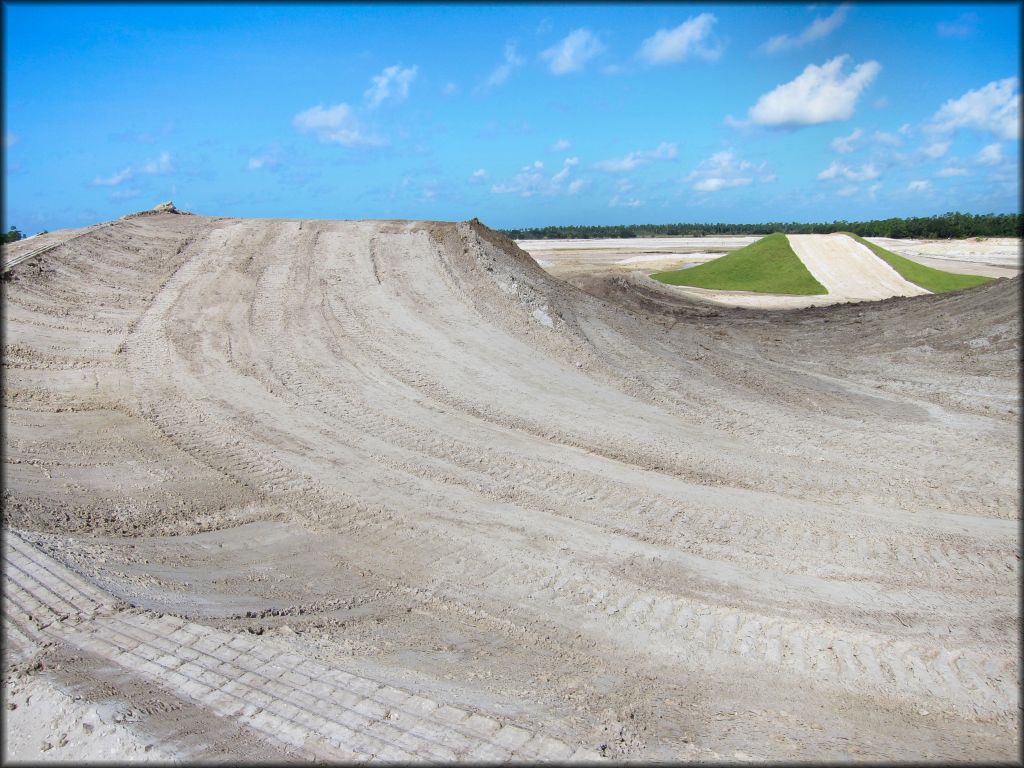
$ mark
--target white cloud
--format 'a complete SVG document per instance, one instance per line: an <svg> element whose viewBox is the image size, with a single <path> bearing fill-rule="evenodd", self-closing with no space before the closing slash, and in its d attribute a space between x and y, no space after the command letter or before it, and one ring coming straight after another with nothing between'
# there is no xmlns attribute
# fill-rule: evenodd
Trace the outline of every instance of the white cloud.
<svg viewBox="0 0 1024 768"><path fill-rule="evenodd" d="M662 142L655 150L631 152L622 158L600 161L594 164L598 169L613 172L629 171L656 160L664 160L673 159L678 156L678 149L675 143Z"/></svg>
<svg viewBox="0 0 1024 768"><path fill-rule="evenodd" d="M703 179L694 184L694 189L701 191L716 191L725 188L749 185L753 180L749 178L724 179L715 177Z"/></svg>
<svg viewBox="0 0 1024 768"><path fill-rule="evenodd" d="M883 186L882 183L875 183L868 188L868 194L870 199L873 200L876 198L876 194L879 189Z"/></svg>
<svg viewBox="0 0 1024 768"><path fill-rule="evenodd" d="M559 139L551 146L551 151L558 152L566 151L570 148L571 144L568 140L564 139Z"/></svg>
<svg viewBox="0 0 1024 768"><path fill-rule="evenodd" d="M322 143L336 143L346 146L373 145L384 143L379 139L372 137L365 137L360 133L351 109L347 104L342 103L326 108L321 105L314 106L296 115L293 119L293 125L302 133L314 133Z"/></svg>
<svg viewBox="0 0 1024 768"><path fill-rule="evenodd" d="M847 119L852 116L855 105L862 91L874 80L882 66L875 61L868 61L855 67L849 75L844 76L842 72L844 66L850 57L844 54L836 57L819 66L811 64L793 81L783 84L761 97L748 112L749 122L760 125L778 127L816 124Z"/></svg>
<svg viewBox="0 0 1024 768"><path fill-rule="evenodd" d="M694 182L693 189L698 191L711 192L729 188L750 185L754 180L754 175L761 174L759 180L763 182L774 181L775 175L765 173L767 164L763 162L756 165L746 160L738 159L732 150L723 150L700 162L696 168L686 177L686 181Z"/></svg>
<svg viewBox="0 0 1024 768"><path fill-rule="evenodd" d="M509 181L492 185L491 192L498 194L518 194L523 197L531 197L537 195L551 196L562 193L562 184L568 177L572 168L578 164L578 159L574 157L565 159L560 170L548 178L544 173L544 163L538 160L531 164L522 167L518 173ZM575 194L583 185L575 180L568 185L568 194Z"/></svg>
<svg viewBox="0 0 1024 768"><path fill-rule="evenodd" d="M710 61L719 58L721 51L721 46L708 46L711 29L717 20L712 13L703 13L687 20L673 29L660 29L652 36L644 40L637 55L653 65L658 65L682 61L692 56Z"/></svg>
<svg viewBox="0 0 1024 768"><path fill-rule="evenodd" d="M999 164L1003 159L1002 146L998 143L994 143L985 146L978 152L975 159L979 164L989 166Z"/></svg>
<svg viewBox="0 0 1024 768"><path fill-rule="evenodd" d="M157 160L149 160L139 169L141 173L150 174L163 174L171 172L173 169L171 163L171 157L169 153L165 151L160 154Z"/></svg>
<svg viewBox="0 0 1024 768"><path fill-rule="evenodd" d="M91 184L94 186L116 186L126 181L134 176L134 172L132 168L128 167L108 177L96 177Z"/></svg>
<svg viewBox="0 0 1024 768"><path fill-rule="evenodd" d="M854 144L863 134L863 130L857 127L850 135L843 137L838 137L832 140L831 145L832 149L840 153L848 153L854 151Z"/></svg>
<svg viewBox="0 0 1024 768"><path fill-rule="evenodd" d="M615 207L620 207L635 208L643 206L644 202L635 198L624 200L620 199L619 195L615 195L609 200L608 207L614 208Z"/></svg>
<svg viewBox="0 0 1024 768"><path fill-rule="evenodd" d="M247 166L249 170L260 170L266 168L273 168L279 166L279 148L275 145L259 155L254 156L249 159Z"/></svg>
<svg viewBox="0 0 1024 768"><path fill-rule="evenodd" d="M761 46L763 50L770 53L801 47L809 43L827 36L844 23L849 10L849 3L844 3L828 16L823 18L818 17L798 35L783 34L771 38Z"/></svg>
<svg viewBox="0 0 1024 768"><path fill-rule="evenodd" d="M564 159L563 168L551 178L554 183L559 183L567 177L572 167L578 165L579 159L574 157Z"/></svg>
<svg viewBox="0 0 1024 768"><path fill-rule="evenodd" d="M873 162L864 164L858 168L834 161L827 168L818 174L817 179L822 180L828 180L842 178L852 181L865 181L877 178L881 174Z"/></svg>
<svg viewBox="0 0 1024 768"><path fill-rule="evenodd" d="M971 36L975 29L978 19L976 13L964 13L959 16L958 19L952 22L940 22L937 26L937 32L940 37L958 37L963 38Z"/></svg>
<svg viewBox="0 0 1024 768"><path fill-rule="evenodd" d="M876 142L896 146L901 146L904 142L897 134L879 131L875 131L873 137Z"/></svg>
<svg viewBox="0 0 1024 768"><path fill-rule="evenodd" d="M568 194L573 195L580 191L587 182L581 179L576 179L571 182L568 186L567 191Z"/></svg>
<svg viewBox="0 0 1024 768"><path fill-rule="evenodd" d="M476 181L481 181L487 178L488 174L486 170L482 168L475 170L471 175L471 180Z"/></svg>
<svg viewBox="0 0 1024 768"><path fill-rule="evenodd" d="M929 158L936 159L946 154L952 142L947 141L945 142L936 142L922 148L921 152Z"/></svg>
<svg viewBox="0 0 1024 768"><path fill-rule="evenodd" d="M458 87L456 83L452 82L448 82L441 88L442 95L447 96L452 96L458 92Z"/></svg>
<svg viewBox="0 0 1024 768"><path fill-rule="evenodd" d="M937 172L936 176L940 178L945 178L961 176L968 176L969 174L967 169L959 167L945 167Z"/></svg>
<svg viewBox="0 0 1024 768"><path fill-rule="evenodd" d="M369 109L375 109L386 101L401 102L407 98L410 86L417 74L418 67L414 66L404 69L399 65L394 65L384 69L380 74L371 77L372 85L364 94Z"/></svg>
<svg viewBox="0 0 1024 768"><path fill-rule="evenodd" d="M129 166L108 177L97 177L91 182L91 186L116 186L141 174L148 175L166 174L173 171L170 152L163 151L156 160L148 160L140 166Z"/></svg>
<svg viewBox="0 0 1024 768"><path fill-rule="evenodd" d="M930 186L930 182L926 180L913 180L908 184L907 189L909 191L923 191L927 190Z"/></svg>
<svg viewBox="0 0 1024 768"><path fill-rule="evenodd" d="M1002 139L1015 140L1019 139L1019 125L1020 95L1017 91L1018 80L1015 76L998 81L993 81L979 89L969 91L961 97L946 101L932 119L931 129L942 131L951 131L960 128L968 127L990 132Z"/></svg>
<svg viewBox="0 0 1024 768"><path fill-rule="evenodd" d="M553 74L560 75L583 70L586 62L603 52L606 48L593 33L585 28L581 28L573 31L553 47L548 49L541 54L541 58L550 60L550 70Z"/></svg>
<svg viewBox="0 0 1024 768"><path fill-rule="evenodd" d="M883 109L887 107L889 103L888 97L882 96L877 99L873 102L873 106L877 109Z"/></svg>
<svg viewBox="0 0 1024 768"><path fill-rule="evenodd" d="M853 195L859 192L859 187L850 185L842 188L836 191L836 195L843 197L848 197Z"/></svg>
<svg viewBox="0 0 1024 768"><path fill-rule="evenodd" d="M516 47L514 43L510 42L505 44L503 62L492 71L485 82L484 88L493 88L503 83L507 80L514 68L518 67L525 63L523 58L518 55L516 51Z"/></svg>

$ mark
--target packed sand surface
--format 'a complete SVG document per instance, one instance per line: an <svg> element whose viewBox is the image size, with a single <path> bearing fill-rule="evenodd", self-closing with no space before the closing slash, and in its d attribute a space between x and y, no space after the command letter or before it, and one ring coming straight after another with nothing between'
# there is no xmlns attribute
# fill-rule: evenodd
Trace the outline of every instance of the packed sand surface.
<svg viewBox="0 0 1024 768"><path fill-rule="evenodd" d="M675 269L715 259L727 253L755 242L761 236L710 236L706 237L670 237L579 239L519 240L515 243L552 274L565 279L577 275L590 275L596 270L646 269L650 272Z"/></svg>
<svg viewBox="0 0 1024 768"><path fill-rule="evenodd" d="M997 277L1012 277L1020 273L1022 262L1021 240L1017 238L975 238L960 240L928 240L877 238L865 238L890 251L913 259L923 264L948 271Z"/></svg>
<svg viewBox="0 0 1024 768"><path fill-rule="evenodd" d="M775 312L711 306L650 280L631 265L558 280L512 243L477 223L226 219L166 213L115 221L15 264L5 280L5 693L49 686L39 717L87 748L82 723L95 712L120 712L120 748L194 760L785 760L1015 760L1019 752L1019 277L948 294ZM4 248L5 265L35 244Z"/></svg>
<svg viewBox="0 0 1024 768"><path fill-rule="evenodd" d="M824 235L788 235L787 238L793 250L810 272L827 290L830 297L847 301L866 301L883 299L895 296L913 296L927 294L927 290L908 281L868 248L847 235L841 234Z"/></svg>
<svg viewBox="0 0 1024 768"><path fill-rule="evenodd" d="M786 235L794 251L816 279L828 289L828 294L805 296L786 295L682 286L670 286L678 295L690 300L709 304L750 309L794 309L924 294L928 291L904 279L891 267L867 248L846 235ZM721 236L702 238L595 239L590 241L532 240L517 241L550 273L579 286L591 284L598 275L608 280L629 270L631 282L644 282L644 275L689 267L715 259L756 241L759 237ZM999 277L1013 277L1020 274L1020 241L1012 238L996 238L948 241L897 240L871 237L873 242L925 265L952 272ZM638 255L625 255L640 250Z"/></svg>

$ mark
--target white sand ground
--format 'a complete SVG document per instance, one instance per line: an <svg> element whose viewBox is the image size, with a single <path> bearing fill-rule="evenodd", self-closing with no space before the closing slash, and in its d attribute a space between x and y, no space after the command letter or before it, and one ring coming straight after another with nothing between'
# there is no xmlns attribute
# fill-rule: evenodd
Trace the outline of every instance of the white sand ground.
<svg viewBox="0 0 1024 768"><path fill-rule="evenodd" d="M5 737L3 747L3 762L145 762L178 763L182 757L135 728L133 713L113 704L96 704L68 694L43 677L29 676L14 681L5 691Z"/></svg>
<svg viewBox="0 0 1024 768"><path fill-rule="evenodd" d="M826 288L829 296L845 301L879 300L896 296L908 296L923 295L931 292L906 280L868 248L843 233L824 235L788 235L787 239L794 251L814 277Z"/></svg>
<svg viewBox="0 0 1024 768"><path fill-rule="evenodd" d="M871 242L898 254L915 260L925 265L957 273L975 274L993 277L1013 277L1022 271L1022 248L1020 238L975 238L955 240L927 240L880 238L866 238Z"/></svg>
<svg viewBox="0 0 1024 768"><path fill-rule="evenodd" d="M804 296L776 295L742 291L730 291L682 286L669 286L675 291L700 301L729 306L756 309L791 309L854 302L879 300L899 296L911 296L929 294L927 290L907 281L868 248L843 234L824 235L787 235L788 239L794 251L810 272L827 290L827 294Z"/></svg>
<svg viewBox="0 0 1024 768"><path fill-rule="evenodd" d="M124 700L166 744L222 759L530 760L573 757L658 760L891 761L1011 761L1019 754L1019 425L1020 296L1017 282L1000 281L966 291L782 314L695 305L658 283L628 284L634 264L600 271L606 292L594 295L553 277L507 241L475 223L226 219L162 214L120 221L15 265L4 288L4 625L25 664L38 657L55 681L93 686L82 701ZM6 685L32 676L17 662Z"/></svg>

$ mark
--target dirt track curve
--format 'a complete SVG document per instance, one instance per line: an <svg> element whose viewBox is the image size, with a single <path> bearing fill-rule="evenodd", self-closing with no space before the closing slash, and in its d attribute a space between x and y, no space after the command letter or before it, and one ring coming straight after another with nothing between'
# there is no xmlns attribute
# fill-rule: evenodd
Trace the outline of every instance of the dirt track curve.
<svg viewBox="0 0 1024 768"><path fill-rule="evenodd" d="M80 678L114 663L126 670L119 695L130 698L129 679L158 680L168 701L213 712L224 729L242 729L275 754L330 757L525 758L588 756L692 759L1013 759L1018 750L1018 443L1019 277L955 293L774 313L693 305L669 289L631 276L557 281L509 241L474 222L244 220L158 214L117 221L19 263L15 247L5 288L5 491L8 621L26 652L74 657ZM193 739L231 742L207 722ZM267 658L281 670L273 685L261 678Z"/></svg>

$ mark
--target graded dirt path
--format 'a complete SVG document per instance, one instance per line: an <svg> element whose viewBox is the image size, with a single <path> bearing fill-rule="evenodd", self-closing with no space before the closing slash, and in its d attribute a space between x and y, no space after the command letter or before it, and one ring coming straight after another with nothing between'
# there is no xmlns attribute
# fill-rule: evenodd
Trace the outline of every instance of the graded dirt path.
<svg viewBox="0 0 1024 768"><path fill-rule="evenodd" d="M818 282L825 286L832 300L857 301L886 299L895 296L914 296L926 294L930 292L906 280L864 245L843 234L823 235L786 235L794 251Z"/></svg>
<svg viewBox="0 0 1024 768"><path fill-rule="evenodd" d="M58 684L115 678L110 696L134 700L145 687L178 715L154 715L152 727L209 760L238 739L238 755L354 756L543 758L742 759L1012 759L1018 748L1018 437L1019 281L1001 281L953 294L775 313L707 307L626 275L574 287L552 277L513 244L476 223L246 220L160 214L115 222L15 265L5 286L5 518L12 625L26 651L11 669L40 657Z"/></svg>

